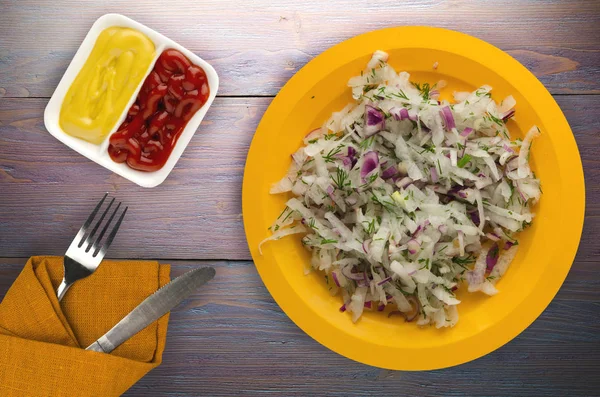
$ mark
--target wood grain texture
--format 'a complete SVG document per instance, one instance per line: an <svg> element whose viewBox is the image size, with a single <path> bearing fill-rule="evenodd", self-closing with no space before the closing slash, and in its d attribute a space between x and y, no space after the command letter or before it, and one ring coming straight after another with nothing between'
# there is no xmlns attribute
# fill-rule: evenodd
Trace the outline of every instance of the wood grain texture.
<svg viewBox="0 0 600 397"><path fill-rule="evenodd" d="M126 396L205 396L260 395L293 396L321 395L360 396L404 396L530 395L541 396L596 396L600 381L597 375L600 358L600 268L594 262L576 261L565 283L555 299L535 323L513 341L496 351L473 362L449 369L421 372L388 371L356 363L330 351L307 336L284 315L268 294L251 262L199 262L171 261L173 277L197 266L209 264L216 267L218 276L172 312L163 364L137 383ZM0 299L21 270L26 258L0 260Z"/></svg>
<svg viewBox="0 0 600 397"><path fill-rule="evenodd" d="M487 41L508 52L538 76L552 93L600 93L600 51L597 44L600 33L600 6L597 0L496 1L446 0L380 0L373 2L359 0L307 1L286 0L274 2L269 0L243 1L206 0L201 2L184 0L99 1L91 0L77 0L42 2L35 0L7 0L0 3L0 97L49 97L94 20L106 13L115 12L127 15L173 39L212 63L221 77L220 95L274 95L293 74L312 58L333 45L361 33L381 28L402 25L427 25L459 30Z"/></svg>
<svg viewBox="0 0 600 397"><path fill-rule="evenodd" d="M141 188L81 156L56 140L44 129L42 117L46 99L15 99L0 101L0 222L3 231L0 235L0 251L3 256L27 256L32 252L62 254L93 207L105 191L112 192L131 207L118 238L111 247L111 253L117 257L132 256L143 258L155 258L250 259L243 228L241 210L241 190L244 164L251 138L262 114L271 98L244 99L231 98L216 100L199 130L184 153L172 174L161 186L151 189ZM13 247L19 241L20 248ZM18 252L23 248L27 253Z"/></svg>
<svg viewBox="0 0 600 397"><path fill-rule="evenodd" d="M0 101L0 212L0 254L6 257L23 257L36 254L61 255L95 203L105 191L110 191L131 207L119 237L111 248L111 255L118 257L189 259L250 259L243 229L241 213L241 186L246 155L250 142L260 118L271 98L218 98L172 173L162 186L152 189L143 189L99 166L66 147L45 131L42 116L45 99L12 99ZM580 253L589 260L599 258L599 246L595 241L600 232L600 121L596 115L600 104L600 96L558 96L558 101L571 125L580 149L585 171L588 207Z"/></svg>
<svg viewBox="0 0 600 397"><path fill-rule="evenodd" d="M249 1L127 0L105 1L81 0L0 0L0 257L0 300L4 295L30 255L62 254L95 202L106 191L110 191L132 207L110 253L112 258L150 258L173 264L173 277L204 263L217 267L217 277L172 313L163 364L136 384L126 396L299 396L328 395L357 397L368 396L599 396L600 385L600 243L600 121L597 116L600 95L600 2L596 0L411 0ZM329 47L358 34L380 28L410 24L438 26L462 31L487 41L508 52L534 73L555 96L574 132L583 162L586 181L586 217L580 248L569 275L555 299L534 324L507 345L484 357L452 369L421 372L387 371L359 364L333 353L307 336L282 313L260 280L248 252L241 219L241 185L246 154L257 124L273 96L305 63ZM142 189L66 148L44 130L43 108L94 19L110 11L125 14L177 41L213 64L221 78L219 96L170 177L158 189Z"/></svg>

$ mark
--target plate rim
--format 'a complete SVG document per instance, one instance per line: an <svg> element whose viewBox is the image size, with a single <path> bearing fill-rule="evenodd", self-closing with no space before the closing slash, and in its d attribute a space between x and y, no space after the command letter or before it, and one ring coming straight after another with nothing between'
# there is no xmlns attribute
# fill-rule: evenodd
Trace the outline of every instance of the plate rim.
<svg viewBox="0 0 600 397"><path fill-rule="evenodd" d="M358 35L333 46L312 59L293 76L282 88L264 113L252 140L245 165L242 192L242 209L245 232L253 260L259 274L268 291L286 315L300 328L319 343L341 355L362 363L386 369L415 371L445 368L469 362L492 352L512 340L533 323L551 302L566 278L577 253L583 227L585 211L585 183L580 155L573 133L562 111L552 96L539 80L524 66L506 52L478 38L459 32L442 28L423 26L400 26L371 31ZM319 68L332 58L337 59L336 66L343 65L346 58L353 59L380 48L384 50L406 48L426 48L452 52L480 63L511 84L516 78L506 78L507 72L502 73L487 59L478 59L491 52L498 64L514 72L518 72L520 87L527 86L529 97L536 96L536 109L547 107L545 111L539 113L542 120L547 120L550 113L554 115L551 130L563 130L557 139L561 140L561 153L568 152L570 156L568 187L563 185L560 196L563 203L572 206L568 221L570 233L563 249L559 255L558 275L550 279L551 285L540 288L542 277L550 272L544 272L530 295L536 293L538 299L532 302L527 298L504 318L492 325L484 332L444 346L418 350L440 349L444 354L438 354L437 360L394 360L397 356L389 354L389 350L407 351L401 348L385 347L387 354L373 354L382 346L372 343L365 352L351 344L357 340L313 313L309 306L284 294L281 287L277 285L277 269L267 269L266 259L257 252L254 221L259 215L250 208L257 190L250 180L254 169L261 161L258 151L263 139L261 132L278 121L286 118L276 109L297 103L291 98L303 98L327 73L327 68ZM406 45L389 45L393 36L400 34L416 38ZM493 342L480 343L483 335ZM559 170L566 173L565 166L559 164ZM334 336L323 329L336 331ZM467 344L470 348L461 350ZM560 219L567 220L566 214ZM375 49L372 42L378 43Z"/></svg>

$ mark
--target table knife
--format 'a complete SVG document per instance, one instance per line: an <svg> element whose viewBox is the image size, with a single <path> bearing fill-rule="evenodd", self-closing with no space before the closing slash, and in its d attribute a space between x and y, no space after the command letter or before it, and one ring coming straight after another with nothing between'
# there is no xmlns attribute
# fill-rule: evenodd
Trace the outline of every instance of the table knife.
<svg viewBox="0 0 600 397"><path fill-rule="evenodd" d="M203 267L188 272L178 277L163 287L147 298L104 335L85 349L88 350L107 353L111 353L114 349L168 312L190 295L198 288L213 278L215 274L215 269L211 267Z"/></svg>

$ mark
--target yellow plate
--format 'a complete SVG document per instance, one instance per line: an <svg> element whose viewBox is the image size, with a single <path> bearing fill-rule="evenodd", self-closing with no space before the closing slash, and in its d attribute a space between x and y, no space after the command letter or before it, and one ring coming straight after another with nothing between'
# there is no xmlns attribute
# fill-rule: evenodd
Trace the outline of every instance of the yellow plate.
<svg viewBox="0 0 600 397"><path fill-rule="evenodd" d="M334 46L311 61L286 84L267 110L254 137L247 160L243 186L243 212L245 229L250 250L260 275L269 291L286 314L311 337L332 350L354 360L379 367L398 370L427 370L457 365L477 358L495 350L515 337L536 319L551 301L565 279L576 253L582 230L585 204L583 171L576 143L565 117L547 90L526 68L507 54L492 45L462 33L430 27L398 27L366 33ZM493 297L459 290L459 323L452 329L420 328L397 317L390 318L378 312L366 312L355 325L347 313L340 313L341 297L329 295L323 276L316 271L304 277L303 268L311 262L297 235L264 244L262 257L258 252L258 243L270 234L267 229L282 211L289 196L269 194L270 185L284 176L290 164L290 156L301 144L306 133L321 125L331 114L351 101L351 91L346 85L348 79L364 69L372 54L377 49L389 52L389 64L397 70L411 72L411 80L432 83L444 78L449 84L441 93L447 98L455 90L472 90L484 84L492 85L494 99L498 101L510 94L517 100L516 115L507 125L514 137L522 136L535 123L543 133L532 146L532 167L542 183L543 192L532 227L520 235L520 250L505 276L497 284L500 293ZM436 61L439 65L436 71L432 66Z"/></svg>

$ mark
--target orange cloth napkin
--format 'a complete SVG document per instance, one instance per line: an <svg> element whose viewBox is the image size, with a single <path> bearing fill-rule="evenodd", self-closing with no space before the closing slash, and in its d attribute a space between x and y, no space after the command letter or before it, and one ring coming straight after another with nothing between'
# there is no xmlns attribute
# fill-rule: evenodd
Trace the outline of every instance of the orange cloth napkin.
<svg viewBox="0 0 600 397"><path fill-rule="evenodd" d="M31 257L0 305L0 396L117 396L123 393L147 373L161 363L167 332L168 314L146 328L109 354L100 353L83 350L106 332L147 297L169 281L170 266L146 261L104 261L92 275L75 283L69 290L60 305L55 292L63 276L63 257Z"/></svg>

